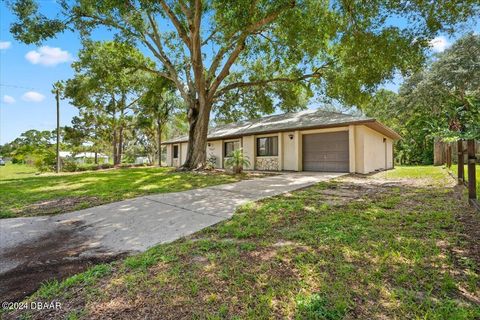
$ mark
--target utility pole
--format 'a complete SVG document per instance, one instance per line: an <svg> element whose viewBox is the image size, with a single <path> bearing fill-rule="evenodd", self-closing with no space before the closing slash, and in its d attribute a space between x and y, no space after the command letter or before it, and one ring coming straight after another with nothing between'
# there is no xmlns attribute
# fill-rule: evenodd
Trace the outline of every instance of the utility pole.
<svg viewBox="0 0 480 320"><path fill-rule="evenodd" d="M56 112L57 118L56 125L57 123L56 130L56 156L57 160L56 167L56 172L59 173L61 164L60 157L60 112L59 95L59 91L58 86L55 90L56 98Z"/></svg>

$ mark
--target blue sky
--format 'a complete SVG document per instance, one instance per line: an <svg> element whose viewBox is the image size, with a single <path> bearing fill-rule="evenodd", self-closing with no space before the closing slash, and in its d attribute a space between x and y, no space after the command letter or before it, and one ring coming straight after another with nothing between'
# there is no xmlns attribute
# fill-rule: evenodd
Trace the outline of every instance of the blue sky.
<svg viewBox="0 0 480 320"><path fill-rule="evenodd" d="M77 35L69 32L60 35L54 39L46 41L39 47L32 45L26 45L14 40L9 31L10 25L14 18L6 6L5 2L1 1L0 7L0 145L17 138L21 133L30 129L45 130L54 130L56 121L55 100L51 91L53 82L70 78L73 74L70 64L75 57L81 46ZM61 101L61 125L69 125L72 117L77 114L77 110L66 102ZM440 36L434 46L434 51L443 51L457 36L452 37ZM58 5L54 0L40 1L42 9L50 13L54 13L60 9ZM395 91L402 80L398 77L392 81L387 82L384 87ZM107 39L112 36L107 32L98 32L97 37ZM475 27L476 32L480 31L478 23Z"/></svg>

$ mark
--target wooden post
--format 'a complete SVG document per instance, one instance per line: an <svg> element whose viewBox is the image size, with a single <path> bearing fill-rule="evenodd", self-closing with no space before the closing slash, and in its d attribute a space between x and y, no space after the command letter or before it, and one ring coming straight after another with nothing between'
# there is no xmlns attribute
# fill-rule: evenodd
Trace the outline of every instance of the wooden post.
<svg viewBox="0 0 480 320"><path fill-rule="evenodd" d="M439 166L444 164L444 145L437 136L434 140L434 164L435 166Z"/></svg>
<svg viewBox="0 0 480 320"><path fill-rule="evenodd" d="M475 200L477 196L476 193L476 165L475 144L475 140L471 139L467 141L468 163L468 183L469 195L469 199L474 200Z"/></svg>
<svg viewBox="0 0 480 320"><path fill-rule="evenodd" d="M458 158L458 171L457 175L458 179L458 184L463 184L465 180L464 175L464 151L463 140L458 140L457 144Z"/></svg>
<svg viewBox="0 0 480 320"><path fill-rule="evenodd" d="M447 163L446 163L448 168L451 168L452 162L452 150L451 143L448 143L447 146Z"/></svg>
<svg viewBox="0 0 480 320"><path fill-rule="evenodd" d="M61 164L60 156L59 152L60 152L59 148L60 138L60 116L59 97L59 90L57 87L56 92L56 107L57 121L56 126L57 124L56 131L56 156L57 160L56 167L56 173L59 173Z"/></svg>

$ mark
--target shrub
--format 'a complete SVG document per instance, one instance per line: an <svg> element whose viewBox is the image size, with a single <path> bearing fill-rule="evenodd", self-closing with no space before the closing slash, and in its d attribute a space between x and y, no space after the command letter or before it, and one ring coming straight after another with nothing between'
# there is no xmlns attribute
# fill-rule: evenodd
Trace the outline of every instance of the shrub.
<svg viewBox="0 0 480 320"><path fill-rule="evenodd" d="M234 150L228 159L225 161L225 165L230 168L231 168L234 173L237 174L241 173L243 170L243 166L250 166L250 161L249 163L248 157L243 154L243 150L240 148L241 149Z"/></svg>
<svg viewBox="0 0 480 320"><path fill-rule="evenodd" d="M217 161L217 157L213 155L210 155L210 156L207 160L205 169L208 170L213 170L216 166Z"/></svg>
<svg viewBox="0 0 480 320"><path fill-rule="evenodd" d="M73 172L77 170L78 165L75 161L74 159L68 158L63 160L62 169L62 171L69 172Z"/></svg>

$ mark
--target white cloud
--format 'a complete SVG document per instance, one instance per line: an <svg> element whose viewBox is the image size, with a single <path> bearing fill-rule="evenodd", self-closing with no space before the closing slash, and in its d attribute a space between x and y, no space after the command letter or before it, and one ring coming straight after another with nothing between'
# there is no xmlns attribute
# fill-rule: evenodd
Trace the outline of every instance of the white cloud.
<svg viewBox="0 0 480 320"><path fill-rule="evenodd" d="M7 41L0 41L0 50L5 50L11 47L11 42Z"/></svg>
<svg viewBox="0 0 480 320"><path fill-rule="evenodd" d="M450 46L450 44L446 38L445 36L439 36L430 41L430 46L434 52L443 52L446 48Z"/></svg>
<svg viewBox="0 0 480 320"><path fill-rule="evenodd" d="M45 98L45 96L37 92L33 91L28 91L30 92L26 92L22 97L23 100L29 102L40 102L44 100Z"/></svg>
<svg viewBox="0 0 480 320"><path fill-rule="evenodd" d="M6 104L12 104L16 102L16 101L13 97L8 95L4 95L2 101Z"/></svg>
<svg viewBox="0 0 480 320"><path fill-rule="evenodd" d="M58 64L67 62L72 60L71 54L67 51L57 47L53 48L48 46L44 46L35 50L29 51L25 56L26 59L33 64L40 64L46 66L54 66Z"/></svg>

